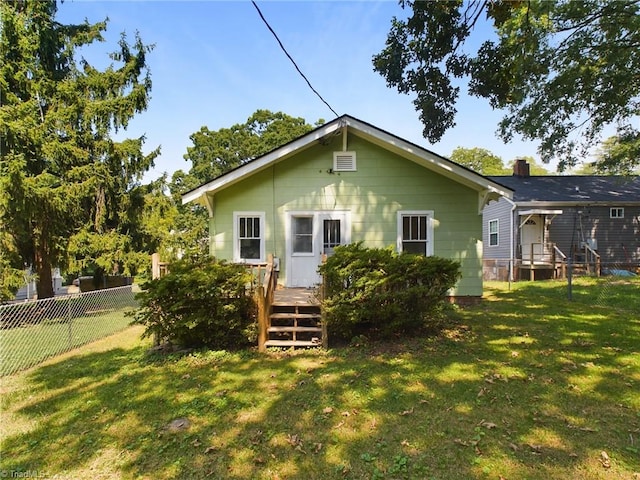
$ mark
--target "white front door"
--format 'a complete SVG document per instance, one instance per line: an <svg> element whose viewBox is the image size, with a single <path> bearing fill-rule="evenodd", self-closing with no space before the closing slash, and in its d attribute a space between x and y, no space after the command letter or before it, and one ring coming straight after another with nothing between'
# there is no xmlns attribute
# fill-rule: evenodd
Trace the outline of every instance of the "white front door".
<svg viewBox="0 0 640 480"><path fill-rule="evenodd" d="M521 227L521 237L522 259L523 261L528 263L532 261L534 263L543 261L543 218L539 215L530 215ZM533 250L533 260L531 256Z"/></svg>
<svg viewBox="0 0 640 480"><path fill-rule="evenodd" d="M348 223L348 212L335 212L317 211L311 212L290 213L288 217L287 274L287 287L312 287L320 283L320 277L318 273L318 267L321 263L323 254L331 255L335 246L350 242L350 229Z"/></svg>

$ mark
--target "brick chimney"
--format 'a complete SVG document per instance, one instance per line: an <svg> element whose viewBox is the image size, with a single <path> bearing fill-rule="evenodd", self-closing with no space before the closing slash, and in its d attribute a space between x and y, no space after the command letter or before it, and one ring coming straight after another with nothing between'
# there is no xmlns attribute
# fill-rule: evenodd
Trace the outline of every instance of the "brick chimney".
<svg viewBox="0 0 640 480"><path fill-rule="evenodd" d="M528 163L525 159L516 159L514 163L513 172L513 176L524 177L530 177L530 167Z"/></svg>

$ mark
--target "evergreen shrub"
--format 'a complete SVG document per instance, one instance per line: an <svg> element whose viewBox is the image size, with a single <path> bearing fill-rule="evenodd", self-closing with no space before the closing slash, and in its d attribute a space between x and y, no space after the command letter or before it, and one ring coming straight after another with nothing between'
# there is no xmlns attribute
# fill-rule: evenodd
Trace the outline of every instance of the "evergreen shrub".
<svg viewBox="0 0 640 480"><path fill-rule="evenodd" d="M142 292L136 295L142 307L134 314L134 323L146 326L145 336L157 335L162 340L179 347L223 349L239 348L255 342L257 329L256 318L256 305L247 288L251 281L250 273L244 266L220 261L207 257L203 257L193 260L181 260L170 265L168 274L160 278L149 281L142 285Z"/></svg>
<svg viewBox="0 0 640 480"><path fill-rule="evenodd" d="M435 328L441 320L439 314L446 303L448 291L455 286L461 275L459 262L438 257L393 252L392 248L380 249L363 247L360 242L335 248L334 253L320 267L320 273L324 276L324 293L323 306L329 335L347 340L357 335L365 335L373 337L383 337L422 332Z"/></svg>

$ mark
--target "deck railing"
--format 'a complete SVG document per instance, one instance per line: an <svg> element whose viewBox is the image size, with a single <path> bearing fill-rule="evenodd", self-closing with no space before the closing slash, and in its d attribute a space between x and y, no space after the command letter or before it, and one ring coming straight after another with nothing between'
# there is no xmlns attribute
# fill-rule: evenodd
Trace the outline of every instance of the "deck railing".
<svg viewBox="0 0 640 480"><path fill-rule="evenodd" d="M593 273L597 276L600 276L601 270L601 258L599 254L585 242L580 249L576 249L573 261L573 266L583 266L587 274Z"/></svg>
<svg viewBox="0 0 640 480"><path fill-rule="evenodd" d="M254 266L253 270L256 286L254 294L258 308L257 316L258 324L258 348L260 352L266 351L266 344L270 319L269 317L274 298L274 295L277 284L277 275L274 266L273 256L269 255L267 263L259 266Z"/></svg>
<svg viewBox="0 0 640 480"><path fill-rule="evenodd" d="M568 257L558 247L555 243L532 243L527 251L520 250L520 258L516 260L516 264L520 270L529 271L530 279L534 280L534 270L551 269L554 271L554 277L565 278L567 274L567 269ZM579 248L575 248L572 258L572 268L583 270L587 274L594 274L599 276L601 272L601 259L599 254L586 243Z"/></svg>

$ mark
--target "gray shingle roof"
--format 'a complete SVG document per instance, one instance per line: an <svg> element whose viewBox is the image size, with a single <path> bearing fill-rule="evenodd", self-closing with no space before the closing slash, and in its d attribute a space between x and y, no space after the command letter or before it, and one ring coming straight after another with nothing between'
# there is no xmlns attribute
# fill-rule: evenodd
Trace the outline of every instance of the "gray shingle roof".
<svg viewBox="0 0 640 480"><path fill-rule="evenodd" d="M492 180L515 191L513 199L516 202L530 202L534 201L547 202L586 203L605 202L622 204L629 203L640 203L640 177L636 176L631 177L623 176L535 176L523 177L512 175L514 176L488 176Z"/></svg>

